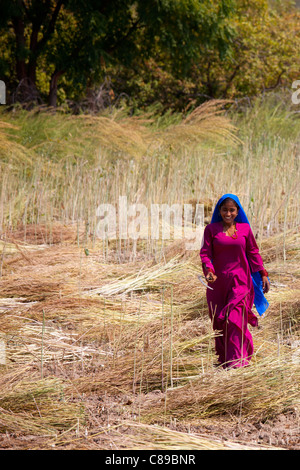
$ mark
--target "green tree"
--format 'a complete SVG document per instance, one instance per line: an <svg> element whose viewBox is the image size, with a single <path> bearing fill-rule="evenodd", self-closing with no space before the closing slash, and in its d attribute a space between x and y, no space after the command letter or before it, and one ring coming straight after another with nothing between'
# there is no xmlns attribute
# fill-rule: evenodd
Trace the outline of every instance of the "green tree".
<svg viewBox="0 0 300 470"><path fill-rule="evenodd" d="M45 84L45 79L49 82L48 101L51 106L56 106L59 80L63 77L75 91L98 82L104 77L106 67L121 64L126 67L133 66L137 62L142 63L158 52L162 54L170 71L181 77L186 77L189 73L192 65L205 50L213 50L223 58L230 49L234 32L227 20L235 9L235 0L54 0L0 0L0 31L3 41L1 47L0 71L8 82L11 88L18 88L18 97L21 101L37 97ZM10 51L9 57L4 52L8 47Z"/></svg>
<svg viewBox="0 0 300 470"><path fill-rule="evenodd" d="M155 102L159 102L164 110L183 110L187 107L196 106L209 98L231 99L255 96L265 91L281 87L291 88L293 81L299 79L300 47L300 13L292 0L239 0L229 16L225 15L223 20L215 30L215 35L210 34L210 42L198 42L198 53L190 57L188 73L182 73L181 67L177 65L176 58L170 57L170 53L167 49L156 46L148 60L139 63L128 69L121 65L109 71L113 83L113 87L117 94L122 91L133 97L138 107L145 107ZM228 46L222 52L222 41ZM211 12L210 17L217 18ZM215 8L213 3L210 8Z"/></svg>
<svg viewBox="0 0 300 470"><path fill-rule="evenodd" d="M246 96L254 96L264 91L283 86L291 87L291 83L299 77L300 45L300 11L293 7L294 2L287 0L283 1L253 0L239 0L234 14L231 18L231 24L235 31L235 35L230 52L221 59L212 48L197 62L190 76L191 83L198 84L198 90L215 98L240 98Z"/></svg>

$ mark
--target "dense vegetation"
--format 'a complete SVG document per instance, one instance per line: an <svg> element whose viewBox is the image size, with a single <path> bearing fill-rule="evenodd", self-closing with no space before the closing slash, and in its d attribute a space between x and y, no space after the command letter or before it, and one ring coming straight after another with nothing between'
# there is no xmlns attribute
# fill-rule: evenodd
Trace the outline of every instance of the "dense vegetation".
<svg viewBox="0 0 300 470"><path fill-rule="evenodd" d="M263 91L282 86L290 87L293 80L298 79L298 69L300 45L300 13L293 1L243 0L114 0L90 1L72 0L2 0L0 4L0 77L7 84L8 102L45 103L52 105L63 105L76 111L81 109L93 111L125 102L133 109L159 104L160 109L184 110L189 106L195 106L209 98L238 98L255 95Z"/></svg>

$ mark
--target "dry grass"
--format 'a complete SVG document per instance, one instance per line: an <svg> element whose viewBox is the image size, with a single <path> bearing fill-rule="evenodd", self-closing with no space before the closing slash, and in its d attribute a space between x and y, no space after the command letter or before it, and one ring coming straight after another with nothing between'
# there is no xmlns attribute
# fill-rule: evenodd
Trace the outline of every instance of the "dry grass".
<svg viewBox="0 0 300 470"><path fill-rule="evenodd" d="M130 421L126 421L121 424L104 430L100 432L85 436L85 438L69 439L57 439L52 441L54 446L75 444L82 449L89 449L94 448L106 449L107 443L104 441L112 441L118 450L128 449L135 450L161 450L170 452L180 450L273 450L277 450L275 446L248 444L245 442L236 442L228 440L224 440L195 433L189 433L173 430L167 427L159 426L152 426L140 423ZM95 445L95 441L101 437L102 444ZM192 464L193 460L187 456L185 462ZM105 434L109 431L109 439ZM168 462L168 456L166 462Z"/></svg>
<svg viewBox="0 0 300 470"><path fill-rule="evenodd" d="M57 221L74 224L76 238L77 224L95 243L97 222L96 209L102 202L118 205L120 195L127 196L129 205L136 202L145 204L149 211L151 203L204 203L207 217L220 194L230 191L238 195L250 218L254 231L260 240L279 234L284 238L288 232L299 226L299 147L297 139L289 139L288 129L294 127L293 135L297 135L298 121L293 113L284 116L282 123L282 138L278 130L278 118L274 109L265 111L263 106L253 110L253 119L257 120L258 112L265 113L264 120L269 119L269 135L259 134L249 112L247 119L238 115L231 119L232 113L223 110L231 103L211 100L187 115L160 126L159 119L153 115L143 115L136 117L125 116L123 112L115 112L109 115L71 117L32 112L28 114L4 115L2 121L7 128L5 134L0 134L0 145L10 146L10 151L4 151L1 161L0 227L8 237L10 228L25 227L24 243L30 230L34 231L37 242L42 239L47 243L56 243L59 238L55 225ZM144 241L144 250L151 255L162 247ZM119 251L115 254L122 259L123 250L128 251L127 243L116 240ZM23 149L24 158L15 159L14 144ZM272 121L275 125L276 135L272 134ZM60 237L63 241L65 236L63 228ZM240 122L244 123L242 129L236 125ZM26 161L29 154L31 161Z"/></svg>
<svg viewBox="0 0 300 470"><path fill-rule="evenodd" d="M14 164L21 160L21 162L27 164L32 165L32 159L29 151L23 145L19 144L11 139L11 134L8 132L13 130L17 131L18 127L8 122L1 120L0 123L0 152L1 160L10 167L10 164Z"/></svg>
<svg viewBox="0 0 300 470"><path fill-rule="evenodd" d="M253 422L275 416L293 407L299 407L299 365L291 362L291 354L287 353L285 358L282 354L279 359L272 360L270 356L251 365L247 370L209 373L199 377L194 377L189 384L181 388L168 391L165 402L159 406L155 400L146 402L142 418L148 422L153 423L170 417L186 422L201 418L225 415L229 412L236 415L241 414L245 420L250 418ZM285 393L281 393L284 387Z"/></svg>
<svg viewBox="0 0 300 470"><path fill-rule="evenodd" d="M299 368L293 345L299 338L299 302L296 297L299 280L291 262L286 264L292 271L296 282L291 286L284 283L290 278L276 273L274 263L273 285L270 295L271 306L265 318L261 320L262 329L254 331L255 355L249 368L222 372L214 367L214 335L208 318L204 291L196 276L201 263L192 257L171 259L166 265L145 260L120 264L105 263L91 252L91 256L85 256L83 247L66 241L61 244L41 246L39 250L26 245L26 256L30 256L30 265L18 251L5 254L1 281L4 293L0 303L1 331L6 343L7 364L1 371L0 421L2 431L17 436L36 435L36 446L43 448L109 448L111 441L121 448L144 449L216 449L263 448L258 444L229 439L223 442L216 436L189 434L179 428L211 419L226 419L229 424L234 415L241 423L259 423L299 408ZM294 246L294 232L285 241L288 255ZM97 405L100 396L104 401L101 409Z"/></svg>
<svg viewBox="0 0 300 470"><path fill-rule="evenodd" d="M238 449L272 447L299 448L299 340L299 172L297 143L288 139L283 143L272 135L269 139L236 129L223 110L223 102L210 102L177 122L157 127L153 116L130 119L118 115L70 118L31 114L28 119L36 129L30 130L24 116L19 118L19 132L4 123L0 136L2 144L0 210L1 239L0 244L0 358L5 355L6 363L0 365L0 444L7 448L124 449ZM196 276L201 270L198 250L186 251L185 240L101 240L97 238L95 209L99 203L110 202L117 207L119 195L128 195L128 202L158 203L204 203L206 222L219 195L228 191L237 193L249 214L272 283L269 295L270 308L260 322L260 329L252 330L256 352L249 368L230 371L215 369L214 336L208 315L204 288ZM271 441L260 441L258 428L269 423L277 425L284 416L290 428L278 428ZM243 434L244 438L237 438L234 422ZM20 150L27 158L15 160ZM14 149L12 135L20 147Z"/></svg>
<svg viewBox="0 0 300 470"><path fill-rule="evenodd" d="M77 424L79 420L83 423L84 417L84 412L82 407L77 403L72 403L64 394L64 385L62 381L55 377L48 377L44 379L38 379L37 374L30 366L22 366L1 374L0 415L0 427L2 432L11 433L20 436L28 434L53 436L60 432Z"/></svg>
<svg viewBox="0 0 300 470"><path fill-rule="evenodd" d="M158 134L162 143L165 147L169 146L174 148L185 147L188 141L190 149L204 142L212 146L212 142L222 147L230 142L234 144L240 144L241 140L237 136L237 127L231 123L228 117L224 113L225 106L231 101L221 100L211 100L204 103L193 111L180 123L171 126L163 133Z"/></svg>
<svg viewBox="0 0 300 470"><path fill-rule="evenodd" d="M168 151L172 148L191 146L196 146L202 143L211 143L212 141L222 147L228 142L237 143L241 141L236 137L237 129L230 121L229 117L225 115L226 106L231 102L226 100L212 100L201 105L178 123L167 126L163 131L155 127L155 117L150 114L128 118L122 112L116 112L111 116L84 116L68 118L73 122L83 126L86 137L93 139L103 148L124 155L140 159L148 154Z"/></svg>

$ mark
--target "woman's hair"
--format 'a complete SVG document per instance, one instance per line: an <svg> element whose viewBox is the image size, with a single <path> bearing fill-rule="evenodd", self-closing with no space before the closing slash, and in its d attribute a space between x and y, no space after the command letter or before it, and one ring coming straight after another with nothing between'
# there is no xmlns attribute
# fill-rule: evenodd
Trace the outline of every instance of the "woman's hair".
<svg viewBox="0 0 300 470"><path fill-rule="evenodd" d="M234 204L237 208L239 211L239 206L232 198L228 197L222 201L219 205L219 209L221 209L221 208L226 202L230 201L234 203Z"/></svg>

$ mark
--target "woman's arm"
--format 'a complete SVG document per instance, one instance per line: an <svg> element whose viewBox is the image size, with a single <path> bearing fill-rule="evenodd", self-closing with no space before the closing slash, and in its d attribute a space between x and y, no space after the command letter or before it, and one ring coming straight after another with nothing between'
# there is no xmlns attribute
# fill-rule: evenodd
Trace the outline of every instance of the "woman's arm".
<svg viewBox="0 0 300 470"><path fill-rule="evenodd" d="M263 292L266 293L269 291L270 287L270 285L268 277L268 272L264 269L260 271L259 271L261 275L262 279L263 287Z"/></svg>

